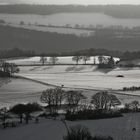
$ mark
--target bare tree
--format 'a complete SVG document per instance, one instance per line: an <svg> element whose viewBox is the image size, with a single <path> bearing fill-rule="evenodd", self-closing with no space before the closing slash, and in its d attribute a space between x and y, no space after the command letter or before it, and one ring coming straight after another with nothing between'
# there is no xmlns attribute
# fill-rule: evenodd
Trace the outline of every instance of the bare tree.
<svg viewBox="0 0 140 140"><path fill-rule="evenodd" d="M20 70L16 64L12 63L8 63L4 61L2 61L0 65L1 66L1 70L5 73L9 73L9 74L11 77L14 73L18 73Z"/></svg>
<svg viewBox="0 0 140 140"><path fill-rule="evenodd" d="M79 62L82 58L83 57L77 54L74 56L73 56L72 60L76 62L77 66Z"/></svg>
<svg viewBox="0 0 140 140"><path fill-rule="evenodd" d="M108 59L105 57L101 55L98 57L99 64L107 64L108 63Z"/></svg>
<svg viewBox="0 0 140 140"><path fill-rule="evenodd" d="M108 59L108 67L110 68L114 68L115 66L115 61L113 57L111 55Z"/></svg>
<svg viewBox="0 0 140 140"><path fill-rule="evenodd" d="M40 62L42 63L43 67L47 61L47 58L43 56L41 56L40 58Z"/></svg>
<svg viewBox="0 0 140 140"><path fill-rule="evenodd" d="M86 64L88 60L89 61L90 60L90 56L82 56L82 60L84 61L84 64Z"/></svg>
<svg viewBox="0 0 140 140"><path fill-rule="evenodd" d="M51 59L50 60L51 64L55 65L58 60L59 60L58 57L54 56L53 56L49 58Z"/></svg>
<svg viewBox="0 0 140 140"><path fill-rule="evenodd" d="M16 64L12 63L11 62L9 66L9 70L12 76L13 75L15 74L13 73L18 73L20 70Z"/></svg>
<svg viewBox="0 0 140 140"><path fill-rule="evenodd" d="M99 92L92 96L91 102L94 106L96 109L107 110L109 110L113 105L113 107L117 105L120 105L121 103L117 98L115 95L110 94L109 95L107 91L103 91Z"/></svg>
<svg viewBox="0 0 140 140"><path fill-rule="evenodd" d="M55 89L48 89L44 91L43 91L40 99L42 103L46 103L48 105L50 112L50 114L52 114L52 110L53 100L53 95L54 91L53 90Z"/></svg>
<svg viewBox="0 0 140 140"><path fill-rule="evenodd" d="M0 118L2 122L3 128L6 128L6 121L8 117L9 119L8 111L6 107L2 108L0 110Z"/></svg>
<svg viewBox="0 0 140 140"><path fill-rule="evenodd" d="M42 103L47 103L49 108L50 112L51 115L57 113L58 109L58 106L61 106L62 102L64 99L64 93L61 87L58 87L54 88L48 89L44 91L43 92L40 99Z"/></svg>
<svg viewBox="0 0 140 140"><path fill-rule="evenodd" d="M66 95L66 101L68 105L68 111L73 112L74 113L77 108L78 111L78 106L81 100L86 99L86 98L82 93L81 91L76 91L70 90L72 91L67 91L65 97Z"/></svg>

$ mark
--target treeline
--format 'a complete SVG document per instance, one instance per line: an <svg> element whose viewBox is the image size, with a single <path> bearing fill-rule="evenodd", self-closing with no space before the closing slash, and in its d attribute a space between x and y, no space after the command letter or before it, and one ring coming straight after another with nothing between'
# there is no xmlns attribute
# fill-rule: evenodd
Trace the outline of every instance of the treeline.
<svg viewBox="0 0 140 140"><path fill-rule="evenodd" d="M127 50L131 51L135 50L139 50L140 42L140 37L130 38L116 38L112 36L108 37L108 36L101 37L97 36L82 37L78 37L75 35L71 35L54 33L44 32L18 28L0 25L0 48L3 49L16 48L14 47L20 48L26 50L33 50L39 53L57 53L61 54L63 52L67 52L67 54L77 51L82 50L84 50L88 48L97 48L97 49L101 48L111 50L118 50L125 51ZM115 51L114 54L116 54Z"/></svg>
<svg viewBox="0 0 140 140"><path fill-rule="evenodd" d="M96 49L90 48L91 49L80 50L82 51L77 51L73 54L76 55L76 54L83 55L87 55L91 56L100 55L102 56L103 55L117 57L121 59L122 60L131 60L140 59L140 51L123 51L125 52L114 50L100 49Z"/></svg>
<svg viewBox="0 0 140 140"><path fill-rule="evenodd" d="M104 13L104 14L112 16L118 18L140 18L140 14L139 16L140 10L140 5L105 5L91 5L87 6L77 5L78 6L72 5L1 5L0 8L0 13L17 14L33 14L46 15L60 13L77 13L75 12L82 13L92 13L90 12L97 13Z"/></svg>
<svg viewBox="0 0 140 140"><path fill-rule="evenodd" d="M123 91L140 91L140 85L139 87L135 86L131 86L133 87L125 87L124 86Z"/></svg>
<svg viewBox="0 0 140 140"><path fill-rule="evenodd" d="M21 57L28 57L35 56L35 52L33 51L28 50L24 50L16 48L12 48L14 49L0 50L0 59L8 58Z"/></svg>

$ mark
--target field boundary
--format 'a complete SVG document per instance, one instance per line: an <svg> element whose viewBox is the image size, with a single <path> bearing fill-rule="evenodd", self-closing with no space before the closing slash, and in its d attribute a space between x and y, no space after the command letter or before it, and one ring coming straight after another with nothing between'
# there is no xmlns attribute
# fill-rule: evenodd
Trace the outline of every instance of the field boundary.
<svg viewBox="0 0 140 140"><path fill-rule="evenodd" d="M64 89L69 89L82 90L91 91L95 91L99 92L100 91L104 91L104 90L109 92L110 93L117 95L129 96L134 97L140 97L140 95L132 94L125 93L127 94L123 93L120 93L119 91L108 89L96 89L84 88L72 87L64 86ZM31 81L37 83L48 86L57 87L61 87L61 84L60 86L52 84L51 84L37 80L29 78L22 76L14 76L14 78L19 78Z"/></svg>

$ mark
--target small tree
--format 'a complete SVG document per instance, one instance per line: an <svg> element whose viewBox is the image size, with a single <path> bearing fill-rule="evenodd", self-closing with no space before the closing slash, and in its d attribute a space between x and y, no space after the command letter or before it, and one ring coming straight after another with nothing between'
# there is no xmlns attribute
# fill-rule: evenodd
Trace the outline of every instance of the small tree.
<svg viewBox="0 0 140 140"><path fill-rule="evenodd" d="M81 125L76 125L78 126L71 127L68 134L66 135L68 136L64 136L63 139L64 140L93 140L93 139L90 132L89 131L86 127L82 127Z"/></svg>
<svg viewBox="0 0 140 140"><path fill-rule="evenodd" d="M72 60L76 62L77 66L79 62L82 58L83 57L77 54L74 56L73 56Z"/></svg>
<svg viewBox="0 0 140 140"><path fill-rule="evenodd" d="M43 56L41 56L40 58L40 62L42 63L43 67L47 61L47 58Z"/></svg>
<svg viewBox="0 0 140 140"><path fill-rule="evenodd" d="M139 106L139 102L135 100L136 101L132 101L130 104L130 105L134 111L137 111Z"/></svg>
<svg viewBox="0 0 140 140"><path fill-rule="evenodd" d="M1 108L0 111L0 119L2 120L3 128L6 128L6 119L9 117L7 108L5 107L3 108Z"/></svg>
<svg viewBox="0 0 140 140"><path fill-rule="evenodd" d="M26 124L28 124L30 116L30 113L38 111L41 111L42 110L39 104L35 103L31 103L33 104L30 103L28 104L18 104L11 108L10 111L11 112L18 115L20 120L20 123L22 123L23 117L24 114L25 116Z"/></svg>
<svg viewBox="0 0 140 140"><path fill-rule="evenodd" d="M9 63L2 61L1 64L1 70L5 73L9 73L11 77L14 73L18 73L20 70L17 65L13 63Z"/></svg>
<svg viewBox="0 0 140 140"><path fill-rule="evenodd" d="M13 75L15 74L13 73L18 73L20 70L16 64L12 63L10 63L10 67L9 70L12 76Z"/></svg>
<svg viewBox="0 0 140 140"><path fill-rule="evenodd" d="M25 105L24 112L25 116L26 124L28 124L30 116L30 114L37 111L41 111L42 109L39 104L35 103L29 103Z"/></svg>
<svg viewBox="0 0 140 140"><path fill-rule="evenodd" d="M82 60L84 61L84 64L86 64L88 60L89 61L90 60L90 56L82 56Z"/></svg>
<svg viewBox="0 0 140 140"><path fill-rule="evenodd" d="M18 104L14 106L10 109L10 113L11 112L18 115L20 120L19 122L22 123L23 121L23 115L25 112L25 105L23 104Z"/></svg>
<svg viewBox="0 0 140 140"><path fill-rule="evenodd" d="M51 59L50 60L51 64L55 65L58 60L59 60L58 57L54 56L53 56L49 58Z"/></svg>
<svg viewBox="0 0 140 140"><path fill-rule="evenodd" d="M108 59L108 67L110 68L114 68L115 66L115 61L113 57L111 55Z"/></svg>

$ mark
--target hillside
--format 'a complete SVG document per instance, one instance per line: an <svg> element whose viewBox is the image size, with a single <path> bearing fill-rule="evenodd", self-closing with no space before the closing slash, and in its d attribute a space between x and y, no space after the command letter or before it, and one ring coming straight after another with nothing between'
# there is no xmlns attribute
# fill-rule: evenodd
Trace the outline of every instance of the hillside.
<svg viewBox="0 0 140 140"><path fill-rule="evenodd" d="M118 50L125 51L129 50L130 51L139 50L140 42L140 36L124 38L118 38L111 36L113 35L104 36L106 35L100 36L80 37L78 37L74 35L61 34L55 33L44 32L18 28L0 25L0 48L3 49L19 48L27 50L32 50L43 53L56 52L69 52L86 49L91 48L102 48L110 50Z"/></svg>
<svg viewBox="0 0 140 140"><path fill-rule="evenodd" d="M118 18L140 18L140 14L139 16L140 10L140 6L132 5L96 5L84 6L76 5L78 6L72 5L1 5L0 8L0 13L18 14L33 14L46 15L60 13L77 13L75 12L82 13L104 13L104 14Z"/></svg>

